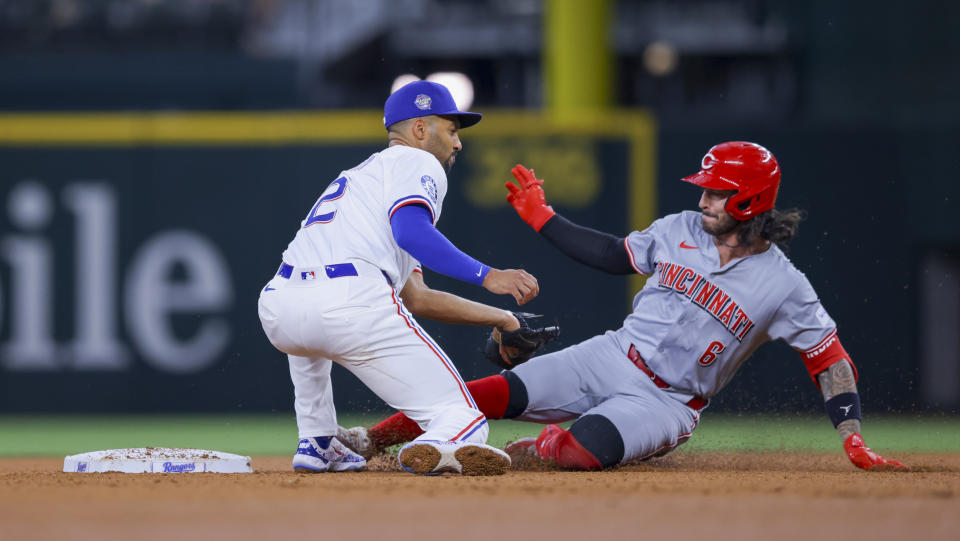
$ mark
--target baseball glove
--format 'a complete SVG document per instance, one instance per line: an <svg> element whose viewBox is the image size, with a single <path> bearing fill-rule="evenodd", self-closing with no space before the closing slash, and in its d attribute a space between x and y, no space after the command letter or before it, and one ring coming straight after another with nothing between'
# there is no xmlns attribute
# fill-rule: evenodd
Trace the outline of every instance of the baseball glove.
<svg viewBox="0 0 960 541"><path fill-rule="evenodd" d="M485 357L498 367L509 370L531 358L540 349L559 335L560 331L558 326L552 326L537 328L532 328L526 320L540 316L534 314L513 312L521 327L512 331L505 331L495 327L485 344Z"/></svg>

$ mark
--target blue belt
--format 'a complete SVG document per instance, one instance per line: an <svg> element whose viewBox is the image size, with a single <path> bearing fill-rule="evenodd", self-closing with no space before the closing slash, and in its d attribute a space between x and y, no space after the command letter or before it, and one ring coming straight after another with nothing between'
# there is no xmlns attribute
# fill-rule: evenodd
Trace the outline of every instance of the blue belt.
<svg viewBox="0 0 960 541"><path fill-rule="evenodd" d="M352 263L342 263L340 264L325 265L324 268L326 274L328 278L335 278L347 276L358 276L358 273L355 267ZM278 276L289 279L292 275L294 267L283 262L277 273Z"/></svg>

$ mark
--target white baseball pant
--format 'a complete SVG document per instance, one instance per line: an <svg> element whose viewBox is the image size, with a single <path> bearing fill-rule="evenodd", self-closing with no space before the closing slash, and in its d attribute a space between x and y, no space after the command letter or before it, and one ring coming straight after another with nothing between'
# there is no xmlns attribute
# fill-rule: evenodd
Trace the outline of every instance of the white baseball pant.
<svg viewBox="0 0 960 541"><path fill-rule="evenodd" d="M392 408L403 412L425 431L417 440L449 440L485 443L489 430L485 417L478 409L464 382L450 359L405 308L397 292L387 281L379 269L365 262L353 261L358 276L328 277L324 267L293 269L289 278L275 276L260 293L258 311L264 331L273 345L288 356L291 376L295 390L295 408L300 438L336 435L337 424L330 378L331 363L336 362L348 369Z"/></svg>

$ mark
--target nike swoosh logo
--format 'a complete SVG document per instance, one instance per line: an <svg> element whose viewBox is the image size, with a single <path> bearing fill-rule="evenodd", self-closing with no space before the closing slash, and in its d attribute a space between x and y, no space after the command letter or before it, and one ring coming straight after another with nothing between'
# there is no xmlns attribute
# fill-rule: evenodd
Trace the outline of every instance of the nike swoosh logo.
<svg viewBox="0 0 960 541"><path fill-rule="evenodd" d="M271 288L268 284L264 289L264 291L271 291L275 290L275 288Z"/></svg>
<svg viewBox="0 0 960 541"><path fill-rule="evenodd" d="M483 268L481 267L476 274L477 277L481 276Z"/></svg>
<svg viewBox="0 0 960 541"><path fill-rule="evenodd" d="M680 244L680 248L687 249L697 249L697 246L692 246L685 243L687 242L683 241Z"/></svg>

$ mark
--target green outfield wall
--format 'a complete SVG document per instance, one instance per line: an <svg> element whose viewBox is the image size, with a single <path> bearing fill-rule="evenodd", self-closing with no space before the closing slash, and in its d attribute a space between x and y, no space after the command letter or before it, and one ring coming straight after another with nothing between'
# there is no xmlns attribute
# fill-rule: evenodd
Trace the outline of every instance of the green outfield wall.
<svg viewBox="0 0 960 541"><path fill-rule="evenodd" d="M290 412L292 391L285 360L263 337L256 314L256 295L280 264L280 254L321 191L344 170L385 145L380 112L176 113L0 114L0 298L0 412ZM832 125L725 127L658 126L644 111L618 111L559 124L533 111L488 110L482 124L463 132L464 150L453 172L439 227L462 249L494 267L524 267L539 278L543 294L526 307L561 325L560 348L620 325L642 280L603 275L566 259L530 230L505 203L503 186L514 163L525 163L547 180L548 199L557 210L577 222L620 235L646 226L656 215L695 208L700 193L678 179L695 170L704 151L717 141L739 139L760 141L776 153L785 173L778 206L805 208L810 214L789 254L819 292L859 370L866 413L936 409L955 412L960 395L960 257L960 222L949 218L960 191L944 157L960 137L931 129L911 133L881 128L871 131ZM710 407L717 411L817 411L822 401L796 354L781 343L762 347ZM453 358L467 379L495 372L479 355L485 329L423 323ZM344 370L336 368L337 406L350 411L377 410L383 404ZM426 271L429 285L507 308L512 301Z"/></svg>
<svg viewBox="0 0 960 541"><path fill-rule="evenodd" d="M255 310L259 291L280 265L281 254L321 191L343 171L385 146L386 135L379 112L319 114L281 113L0 115L0 199L7 209L0 228L0 412L285 411L291 409L292 391L284 356L273 349L262 334ZM563 326L562 346L618 326L629 307L629 291L640 282L593 273L558 254L525 225L506 204L504 184L514 163L525 163L549 180L551 202L561 213L604 230L623 232L650 223L656 208L654 124L650 116L631 110L559 127L530 112L489 111L484 123L462 134L465 148L451 176L440 227L458 246L488 264L502 268L525 267L538 277L544 294L526 307ZM487 329L425 323L469 379L495 372L479 355ZM377 409L383 404L345 371L337 369L335 394L341 409ZM513 300L427 272L427 284L485 302L510 307Z"/></svg>

